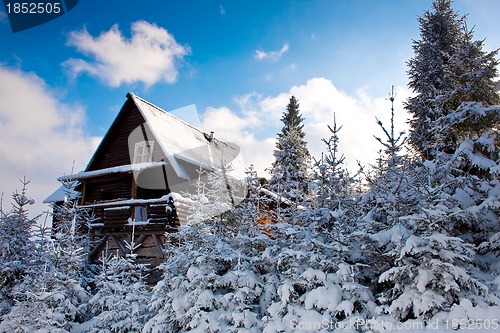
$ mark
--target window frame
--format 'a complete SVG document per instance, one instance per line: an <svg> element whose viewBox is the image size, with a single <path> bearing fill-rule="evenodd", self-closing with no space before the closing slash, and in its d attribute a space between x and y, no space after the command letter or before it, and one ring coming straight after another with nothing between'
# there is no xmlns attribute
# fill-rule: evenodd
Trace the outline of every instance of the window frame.
<svg viewBox="0 0 500 333"><path fill-rule="evenodd" d="M154 147L154 141L141 141L136 143L135 142L134 153L133 164L152 162ZM145 153L145 149L147 146L150 149L148 153ZM140 148L141 149L142 149L140 155L139 152Z"/></svg>

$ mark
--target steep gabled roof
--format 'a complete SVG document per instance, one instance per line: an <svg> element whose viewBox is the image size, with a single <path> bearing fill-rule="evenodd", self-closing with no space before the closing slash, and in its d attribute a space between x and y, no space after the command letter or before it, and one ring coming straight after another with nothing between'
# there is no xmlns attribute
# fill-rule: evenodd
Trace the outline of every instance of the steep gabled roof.
<svg viewBox="0 0 500 333"><path fill-rule="evenodd" d="M213 138L213 136L203 132L155 105L137 96L130 92L127 96L135 103L145 120L149 128L161 147L169 162L179 178L190 179L190 178L179 161L183 161L203 168L208 170L212 170L235 159L239 153L238 148Z"/></svg>
<svg viewBox="0 0 500 333"><path fill-rule="evenodd" d="M125 165L98 170L82 172L78 173L79 174L66 175L59 177L57 180L61 182L66 182L74 180L79 180L96 177L123 173L140 172L147 169L159 167L166 165L166 162L144 162L142 163L138 163Z"/></svg>
<svg viewBox="0 0 500 333"><path fill-rule="evenodd" d="M78 180L112 174L135 172L164 165L170 165L178 177L189 181L193 181L184 168L188 164L203 168L208 171L212 171L224 164L232 163L234 170L230 174L239 178L244 177L244 169L242 161L239 157L239 147L214 139L212 134L205 133L157 106L129 92L126 101L91 158L84 172L60 177L58 181ZM155 161L139 164L129 164L131 160L127 159L128 163L121 162L115 166L95 168L96 162L101 160L108 151L109 142L123 123L123 119L130 117L128 111L136 107L143 119L139 119L133 126L138 126L143 120L168 161ZM43 202L53 202L65 200L62 186ZM123 151L134 154L127 149Z"/></svg>
<svg viewBox="0 0 500 333"><path fill-rule="evenodd" d="M223 164L227 164L238 158L239 152L239 147L225 143L214 138L212 134L205 133L157 106L137 96L130 91L127 95L127 100L93 155L86 168L85 172L90 172L91 167L101 151L104 147L104 143L114 128L120 125L119 118L129 102L134 103L154 137L158 143L178 177L188 180L191 179L181 164L188 163L211 171L219 167ZM241 159L236 162L242 165L235 165L237 174L243 174L244 172ZM66 177L71 178L72 175Z"/></svg>

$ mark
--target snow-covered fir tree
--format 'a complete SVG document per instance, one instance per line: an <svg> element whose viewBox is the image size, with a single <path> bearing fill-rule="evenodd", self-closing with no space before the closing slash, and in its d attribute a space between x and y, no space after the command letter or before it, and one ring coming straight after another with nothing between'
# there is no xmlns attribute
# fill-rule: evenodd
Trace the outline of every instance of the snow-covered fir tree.
<svg viewBox="0 0 500 333"><path fill-rule="evenodd" d="M477 267L474 244L470 243L472 235L478 231L477 227L473 227L478 221L491 220L498 220L492 207L482 203L477 205L471 197L474 192L471 187L471 177L461 169L461 158L458 152L454 155L440 153L433 162L427 161L423 163L413 161L408 165L404 165L371 183L373 188L365 195L364 201L370 209L363 218L362 222L370 233L370 238L376 242L375 249L370 256L372 260L370 274L379 275L374 291L378 294L383 310L400 320L419 318L428 320L441 310L448 311L464 299L468 299L476 306L486 306L495 303L485 284L477 278ZM381 229L369 229L373 222ZM469 234L464 236L464 230L469 230Z"/></svg>
<svg viewBox="0 0 500 333"><path fill-rule="evenodd" d="M412 181L425 193L434 193L434 199L430 200L428 195L420 206L425 207L436 199L443 205L432 204L432 213L439 212L440 218L433 217L441 221L447 221L446 226L441 224L440 234L464 244L456 244L455 255L469 258L457 267L468 267L469 271L478 268L496 275L499 259L492 251L499 228L498 198L499 130L500 117L499 96L495 90L498 60L496 60L497 51L487 52L482 50L484 42L474 40L473 31L468 30L465 20L452 10L450 1L436 0L433 5L435 13L427 13L420 19L422 39L415 44L415 58L409 61L410 87L419 94L408 103L408 110L413 114L411 144L425 157L433 160L423 162L418 169L422 172ZM483 300L488 298L483 288L475 288L458 283L460 292L468 291L472 299L482 289ZM476 244L481 244L482 257L473 256ZM433 175L431 187L429 172ZM496 288L494 282L491 287ZM453 301L458 302L456 296Z"/></svg>
<svg viewBox="0 0 500 333"><path fill-rule="evenodd" d="M451 114L465 102L481 102L485 107L498 104L499 100L495 89L496 67L498 62L495 58L497 51L487 53L482 50L483 42L474 40L472 31L467 29L465 16L461 17L452 9L452 0L434 0L433 5L433 11L427 11L419 19L421 34L421 39L414 42L413 48L415 55L408 63L409 67L408 73L410 80L409 86L418 95L409 99L406 107L412 117L410 121L411 128L410 135L410 141L412 145L421 156L428 159L433 159L438 151L452 153L460 146L462 132L458 127L453 128L445 125L443 119Z"/></svg>
<svg viewBox="0 0 500 333"><path fill-rule="evenodd" d="M234 168L230 165L221 164L216 170L209 171L199 170L199 177L195 185L195 193L183 193L183 201L189 205L188 225L198 225L201 227L209 227L210 232L214 232L218 234L224 234L228 233L232 234L237 231L241 222L235 214L236 213L235 206L240 203L245 195L245 179L238 179L230 175Z"/></svg>
<svg viewBox="0 0 500 333"><path fill-rule="evenodd" d="M148 305L151 295L147 288L146 278L148 269L144 264L136 263L136 255L132 253L124 257L115 254L109 257L105 254L103 255L101 272L95 277L95 285L97 292L89 301L89 310L93 313L93 318L83 325L85 332L107 332L112 333L141 332L150 315Z"/></svg>
<svg viewBox="0 0 500 333"><path fill-rule="evenodd" d="M0 331L4 332L69 332L75 323L84 320L83 309L88 299L88 294L81 284L83 280L80 274L81 270L67 264L80 260L75 252L59 251L66 248L61 242L64 237L72 237L68 234L53 238L50 229L41 226L37 226L31 221L23 247L30 247L34 251L30 254L20 248L19 254L26 256L24 260L29 260L29 270L26 270L24 276L18 278L20 282L14 295L13 307L0 324ZM22 192L14 194L14 215L21 226L23 225L22 220L29 220L24 206L31 201L26 196L25 182ZM69 220L65 219L58 220L59 224L71 224L74 219L73 215ZM65 258L65 265L61 264L61 258Z"/></svg>
<svg viewBox="0 0 500 333"><path fill-rule="evenodd" d="M87 269L87 259L86 252L88 248L88 237L87 233L90 222L93 217L77 206L77 200L80 194L74 190L77 186L77 182L64 182L63 187L65 194L65 201L61 204L52 204L53 211L52 236L51 247L50 251L51 259L58 271L76 279L80 279Z"/></svg>
<svg viewBox="0 0 500 333"><path fill-rule="evenodd" d="M37 267L37 272L27 277L24 281L24 296L22 300L17 300L9 313L4 317L0 327L0 332L21 332L25 333L34 332L71 332L75 324L84 320L83 310L88 300L88 292L81 285L81 281L69 277L57 271L51 262L47 262L45 266Z"/></svg>
<svg viewBox="0 0 500 333"><path fill-rule="evenodd" d="M453 60L461 46L462 38L462 27L464 18L452 9L450 0L437 0L432 3L433 11L426 11L418 20L420 24L421 39L414 41L413 49L415 54L413 58L408 61L409 86L417 95L409 99L406 107L412 117L410 121L410 141L418 153L427 158L434 158L436 151L453 152L455 143L453 137L448 133L437 130L436 121L443 116L448 114L458 106L450 95L456 88L456 69Z"/></svg>
<svg viewBox="0 0 500 333"><path fill-rule="evenodd" d="M271 226L273 238L264 233L248 232L249 226L235 236L228 237L208 233L197 225L184 228L177 234L171 234L171 241L177 245L169 248L168 259L162 266L164 273L162 280L154 287L150 309L155 313L145 326L145 332L296 332L296 324L312 325L323 320L333 324L358 318L369 318L375 307L374 299L369 289L357 281L357 266L344 263L342 259L350 251L338 242L327 242L313 229L303 226L282 223Z"/></svg>
<svg viewBox="0 0 500 333"><path fill-rule="evenodd" d="M359 266L353 263L352 252L347 239L338 239L339 231L345 227L348 214L342 214L342 209L347 209L347 196L341 192L342 185L338 182L331 186L332 214L328 211L326 215L333 220L331 230L329 225L318 220L311 220L312 223L296 224L293 216L281 215L277 223L266 225L265 232L259 231L261 227L254 222L260 217L257 210L260 204L262 183L250 169L250 200L233 209L232 216L237 216L240 222L238 228L231 227L232 232L219 233L220 223L229 223L216 216L212 217L217 223L207 220L184 227L176 234L169 235L169 243L176 244L168 249L167 262L162 265L163 277L154 289L151 304L152 317L145 326L145 332L221 332L294 332L298 323L312 325L318 320L325 320L333 325L358 318L369 318L375 307L374 298L369 289L359 282ZM301 218L307 219L315 214L306 210ZM341 166L337 165L340 177ZM340 161L330 161L336 165ZM345 236L348 232L339 232Z"/></svg>
<svg viewBox="0 0 500 333"><path fill-rule="evenodd" d="M392 258L392 267L380 274L378 286L384 310L401 320L416 318L428 319L441 310L448 311L466 298L479 307L495 302L485 283L477 278L478 265L475 244L486 239L485 234L498 230L498 212L493 203L498 197L494 190L497 181L494 143L497 137L498 108L491 105L499 101L493 89L496 70L495 52L486 53L481 50L482 42L473 41L472 33L466 29L465 22L451 7L451 1L437 0L433 4L434 12L427 12L419 20L421 27L421 39L414 44L415 57L409 61L410 86L418 95L409 100L407 107L413 117L411 121L410 143L423 159L417 159L398 173L376 178L377 187L381 189L398 189L397 206L381 210L397 214L383 217L389 224L372 236L387 258ZM365 198L374 199L373 187ZM368 214L364 221L380 216ZM393 181L381 181L387 176Z"/></svg>
<svg viewBox="0 0 500 333"><path fill-rule="evenodd" d="M498 50L487 52L483 50L484 40L474 40L474 29L469 29L465 20L462 27L462 34L460 42L460 47L452 59L453 66L457 69L456 76L456 81L454 94L455 96L455 109L463 102L480 102L486 107L500 104L500 98L496 90L498 72L497 67L499 62L496 58L498 54Z"/></svg>
<svg viewBox="0 0 500 333"><path fill-rule="evenodd" d="M405 145L407 140L407 138L404 131L402 131L397 134L395 132L395 116L394 103L395 99L394 86L392 86L391 94L390 92L389 96L389 100L391 103L391 110L390 129L388 129L384 126L382 121L377 118L376 119L377 124L383 132L385 137L385 140L379 137L375 136L375 139L384 147L383 152L384 154L385 166L382 166L382 173L396 167L400 166L404 157L401 156L401 152Z"/></svg>
<svg viewBox="0 0 500 333"><path fill-rule="evenodd" d="M263 258L268 262L268 274L263 276L265 284L267 306L264 313L263 322L263 332L292 332L297 331L297 327L312 327L318 323L328 323L320 328L316 327L315 331L327 332L331 331L336 327L347 325L361 318L366 319L372 316L376 306L371 291L359 282L359 266L351 262L350 252L352 248L340 241L332 241L321 228L291 224L283 224L278 226L273 234L276 238L263 254Z"/></svg>
<svg viewBox="0 0 500 333"><path fill-rule="evenodd" d="M304 125L302 117L299 110L299 104L296 98L292 96L281 119L284 125L281 131L278 135L276 146L274 153L275 160L271 169L271 178L269 182L269 188L275 193L285 198L297 203L305 201L309 191L308 185L310 178L309 172L310 156L306 143L304 139L305 134L303 130Z"/></svg>
<svg viewBox="0 0 500 333"><path fill-rule="evenodd" d="M360 197L356 190L356 187L359 181L357 175L352 176L344 166L344 156L339 151L339 144L340 140L339 135L342 126L337 126L336 120L334 115L333 126L328 126L331 136L322 140L326 147L326 151L321 155L321 159L315 161L313 171L313 186L315 193L312 202L312 207L307 215L310 227L316 229L322 236L326 242L338 242L346 246L350 246L352 240L353 232L356 231L356 222L360 212L358 204ZM357 251L350 252L354 257Z"/></svg>
<svg viewBox="0 0 500 333"><path fill-rule="evenodd" d="M260 319L259 300L263 291L262 283L257 276L258 272L254 256L266 248L267 236L260 235L256 237L243 235L232 236L211 232L210 228L214 225L208 224L205 228L198 224L181 228L178 234L170 235L169 240L177 245L168 248L167 261L160 267L164 271L162 280L154 287L151 305L154 315L145 326L144 332L260 332Z"/></svg>
<svg viewBox="0 0 500 333"><path fill-rule="evenodd" d="M261 192L263 185L264 179L259 177L257 171L252 163L245 171L246 175L247 196L247 200L243 201L240 206L245 213L244 217L246 221L251 221L254 226L256 224L261 214L261 208L265 206Z"/></svg>
<svg viewBox="0 0 500 333"><path fill-rule="evenodd" d="M360 172L368 186L359 203L361 213L357 223L358 229L354 233L359 236L358 246L363 249L362 263L366 265L362 271L364 277L368 284L372 286L374 293L378 293L388 287L378 281L379 274L393 266L393 260L398 257L405 238L409 235L408 227L402 217L418 211L418 202L420 195L417 189L411 184L411 177L409 172L414 166L409 157L402 152L406 139L404 131L397 133L395 127L394 102L395 96L393 90L389 96L391 104L390 128L386 127L380 119L376 118L377 124L385 136L374 138L383 146L376 164L369 171L362 167Z"/></svg>
<svg viewBox="0 0 500 333"><path fill-rule="evenodd" d="M403 245L394 260L394 266L380 275L379 282L392 284L380 300L388 304L387 311L399 319L421 318L429 319L440 310L448 310L455 304L459 304L462 299L466 298L474 304L489 304L492 300L489 295L487 287L474 276L475 246L462 238L456 237L459 226L474 219L467 208L469 203L462 191L463 182L467 181L467 176L457 177L460 170L456 158L448 158L448 155L441 155L433 162L427 161L414 169L412 183L422 195L417 202L419 211L400 217L407 229L402 238Z"/></svg>
<svg viewBox="0 0 500 333"><path fill-rule="evenodd" d="M133 235L128 257L104 255L102 268L93 280L93 290L86 284L89 278L83 270L87 250L84 230L89 217L81 215L70 195L68 202L54 209L55 223L51 234L43 227L34 233L36 220L28 217L27 208L33 201L27 197L25 181L21 193L15 193L12 211L0 211L0 275L1 307L0 332L293 332L310 331L329 332L344 326L346 332L389 332L369 326L355 327L357 322L428 322L453 318L498 319L500 280L500 111L498 94L494 90L497 67L496 52L483 52L483 41L476 41L462 18L451 8L452 0L434 0L432 9L419 18L422 38L414 43L415 56L409 62L410 86L417 95L409 99L407 107L412 116L408 147L404 134L394 129L394 106L391 110L390 127L377 118L383 136L376 137L382 148L375 167L360 171L366 177L362 194L353 189L360 181L346 171L339 148L339 127L334 119L329 138L325 138L326 150L309 171L309 159L298 101L292 96L282 119L284 126L278 136L271 180L267 184L250 168L247 175L248 195L240 205L241 185L229 176L231 167L225 165L211 173L201 173L194 193L181 195L191 208L187 224L177 233L166 234L166 260L160 267L163 277L151 292L145 285L146 267L135 261ZM284 200L292 209L270 208L276 200ZM274 223L259 225L267 217ZM388 99L394 103L393 92Z"/></svg>
<svg viewBox="0 0 500 333"><path fill-rule="evenodd" d="M326 146L326 152L322 153L321 159L317 160L314 159L313 179L317 185L314 205L322 208L329 207L332 209L342 208L336 200L345 187L345 171L342 167L345 157L339 153L339 132L343 126L337 126L335 115L334 116L333 127L327 125L331 135L328 139L324 138L322 140Z"/></svg>
<svg viewBox="0 0 500 333"><path fill-rule="evenodd" d="M365 229L371 232L376 232L381 230L390 228L399 223L399 215L406 214L411 211L410 207L415 205L415 193L411 191L411 187L407 172L411 167L409 158L402 151L406 142L405 132L395 133L394 104L395 96L393 90L389 96L391 104L391 109L390 128L386 128L381 120L376 118L377 124L385 135L382 137L375 136L375 138L383 147L380 153L377 164L368 173L363 167L361 171L369 188L363 196L362 200L365 212Z"/></svg>
<svg viewBox="0 0 500 333"><path fill-rule="evenodd" d="M38 217L30 218L28 214L28 208L35 201L27 196L27 186L30 182L25 179L22 182L22 188L20 192L16 191L13 195L13 202L11 210L5 211L0 207L0 300L0 315L8 311L12 305L14 298L22 297L23 291L22 283L25 278L31 274L37 260L36 251L36 244L30 239L33 235L33 227L36 225Z"/></svg>

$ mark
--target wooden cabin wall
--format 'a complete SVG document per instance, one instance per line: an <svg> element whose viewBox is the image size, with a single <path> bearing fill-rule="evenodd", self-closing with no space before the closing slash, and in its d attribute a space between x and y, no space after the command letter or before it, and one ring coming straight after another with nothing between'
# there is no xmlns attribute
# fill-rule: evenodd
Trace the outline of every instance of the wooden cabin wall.
<svg viewBox="0 0 500 333"><path fill-rule="evenodd" d="M119 179L112 179L105 182L93 182L91 181L87 183L85 189L86 189L85 202L84 204L90 204L94 203L98 201L118 199L127 199L131 197L132 179L133 176L130 173L127 177Z"/></svg>
<svg viewBox="0 0 500 333"><path fill-rule="evenodd" d="M128 99L121 110L88 166L86 171L91 171L131 164L128 139L131 133L144 123L145 125L145 120L138 109L134 102ZM131 198L133 175L131 174L122 175L108 177L99 177L86 180L85 193L84 197L86 204L93 203L97 201L118 199ZM159 198L168 192L165 190L153 190L145 189L138 187L136 197L142 199ZM148 136L148 140L155 141L153 148L153 161L167 160L165 156L146 124L145 128Z"/></svg>
<svg viewBox="0 0 500 333"><path fill-rule="evenodd" d="M127 100L115 121L97 151L86 171L90 171L103 169L118 166L131 164L129 152L128 138L132 131L145 122L136 105L130 99Z"/></svg>
<svg viewBox="0 0 500 333"><path fill-rule="evenodd" d="M165 190L143 189L145 188L138 187L137 190L137 198L140 199L150 199L159 198L167 194L167 191Z"/></svg>

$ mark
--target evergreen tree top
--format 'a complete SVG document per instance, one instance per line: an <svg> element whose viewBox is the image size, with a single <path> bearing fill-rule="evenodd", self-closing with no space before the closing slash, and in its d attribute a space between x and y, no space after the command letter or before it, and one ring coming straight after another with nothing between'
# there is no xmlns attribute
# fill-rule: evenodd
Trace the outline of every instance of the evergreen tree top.
<svg viewBox="0 0 500 333"><path fill-rule="evenodd" d="M474 40L473 31L467 28L466 16L461 16L452 9L452 0L434 0L431 10L427 11L418 19L420 26L420 39L413 42L414 57L408 61L409 86L416 95L408 99L406 108L412 117L409 122L411 127L409 140L416 152L428 159L434 159L438 151L453 154L463 140L465 132L463 128L473 128L476 133L481 132L484 125L477 123L464 126L466 119L462 121L460 126L450 126L448 118L455 118L461 107L468 103L477 103L486 106L497 105L500 101L496 88L497 67L498 63L496 59L497 51L487 52L482 50L483 42Z"/></svg>
<svg viewBox="0 0 500 333"><path fill-rule="evenodd" d="M284 124L282 131L282 133L290 132L293 130L298 130L302 139L304 135L302 130L304 126L302 122L303 122L304 118L303 119L300 113L298 100L293 96L291 96L289 103L286 107L286 111L283 114L281 119Z"/></svg>
<svg viewBox="0 0 500 333"><path fill-rule="evenodd" d="M420 33L421 39L414 41L413 49L415 53L415 57L409 60L408 64L410 68L408 72L410 79L409 85L415 92L420 93L434 97L436 94L440 94L442 90L453 90L453 81L447 69L451 61L452 57L460 47L460 41L463 34L462 27L464 23L465 17L459 17L458 13L452 9L450 0L436 0L433 4L434 11L425 11L423 16L418 18L421 32Z"/></svg>
<svg viewBox="0 0 500 333"><path fill-rule="evenodd" d="M284 125L278 136L274 153L275 159L271 171L272 177L270 181L270 189L291 200L302 200L308 191L310 154L307 148L307 144L304 139L305 135L303 128L304 127L303 120L299 110L299 104L296 98L292 96L281 119Z"/></svg>

